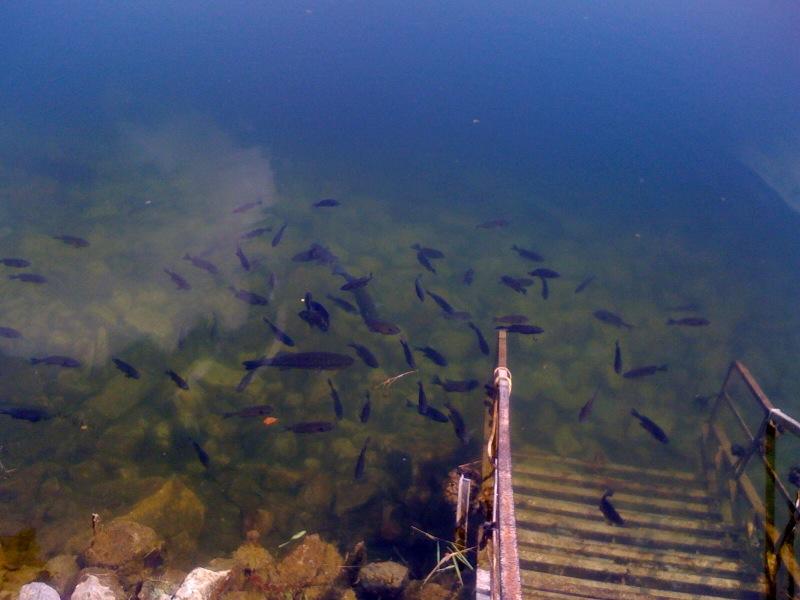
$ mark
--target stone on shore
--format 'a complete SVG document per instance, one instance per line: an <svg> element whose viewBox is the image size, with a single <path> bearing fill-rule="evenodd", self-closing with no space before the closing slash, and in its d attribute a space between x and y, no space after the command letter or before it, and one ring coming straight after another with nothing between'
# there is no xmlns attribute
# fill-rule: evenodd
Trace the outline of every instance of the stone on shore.
<svg viewBox="0 0 800 600"><path fill-rule="evenodd" d="M213 571L203 568L196 568L188 574L186 578L173 596L173 600L211 600L218 594L229 578L231 571Z"/></svg>
<svg viewBox="0 0 800 600"><path fill-rule="evenodd" d="M38 582L23 585L19 592L18 600L60 600L59 593L54 589L46 584Z"/></svg>
<svg viewBox="0 0 800 600"><path fill-rule="evenodd" d="M366 595L381 598L396 598L401 594L409 579L409 569L403 565L390 561L382 561L368 564L360 569L359 577L361 589Z"/></svg>
<svg viewBox="0 0 800 600"><path fill-rule="evenodd" d="M115 575L110 572L93 571L84 573L69 600L126 600L126 596L123 591Z"/></svg>
<svg viewBox="0 0 800 600"><path fill-rule="evenodd" d="M89 547L84 552L82 557L85 565L92 567L100 567L114 570L123 579L137 576L151 565L159 561L163 550L163 544L153 529L137 522L125 519L116 519L98 530Z"/></svg>

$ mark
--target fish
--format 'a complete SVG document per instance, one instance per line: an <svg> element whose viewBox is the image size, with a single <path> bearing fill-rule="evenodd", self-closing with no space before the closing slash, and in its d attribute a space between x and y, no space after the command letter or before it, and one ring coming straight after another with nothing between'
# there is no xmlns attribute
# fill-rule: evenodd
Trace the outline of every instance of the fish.
<svg viewBox="0 0 800 600"><path fill-rule="evenodd" d="M584 279L578 284L574 290L574 294L578 294L582 292L596 279L596 275L590 275Z"/></svg>
<svg viewBox="0 0 800 600"><path fill-rule="evenodd" d="M553 270L546 268L541 267L529 272L528 274L534 277L539 277L543 279L559 278L560 274Z"/></svg>
<svg viewBox="0 0 800 600"><path fill-rule="evenodd" d="M685 318L681 318L676 320L671 318L667 320L666 324L669 325L687 326L694 327L707 326L711 323L708 319L700 317L687 317Z"/></svg>
<svg viewBox="0 0 800 600"><path fill-rule="evenodd" d="M492 219L494 220L489 220L476 225L476 228L487 229L503 228L508 226L508 221L504 219Z"/></svg>
<svg viewBox="0 0 800 600"><path fill-rule="evenodd" d="M170 377L171 380L181 389L185 390L189 390L189 386L185 379L184 379L178 374L174 371L170 369L165 371L165 374Z"/></svg>
<svg viewBox="0 0 800 600"><path fill-rule="evenodd" d="M430 291L427 291L428 296L432 298L442 311L448 314L453 314L455 311L453 307L441 296L437 294Z"/></svg>
<svg viewBox="0 0 800 600"><path fill-rule="evenodd" d="M365 319L365 323L370 331L374 333L378 333L384 335L395 335L400 333L400 328L396 324L386 321L378 319Z"/></svg>
<svg viewBox="0 0 800 600"><path fill-rule="evenodd" d="M298 313L298 316L306 322L311 327L318 327L322 332L327 332L329 328L329 324L320 313L308 309L304 309Z"/></svg>
<svg viewBox="0 0 800 600"><path fill-rule="evenodd" d="M427 358L436 364L440 366L447 366L448 363L444 356L433 348L429 346L423 347L415 347L416 350L422 352L425 356Z"/></svg>
<svg viewBox="0 0 800 600"><path fill-rule="evenodd" d="M239 382L235 389L236 393L242 393L247 387L250 383L254 376L255 376L256 372L255 370L251 370L246 372Z"/></svg>
<svg viewBox="0 0 800 600"><path fill-rule="evenodd" d="M615 373L619 374L621 373L622 365L621 348L620 350L619 340L615 340L615 345L614 362L613 364Z"/></svg>
<svg viewBox="0 0 800 600"><path fill-rule="evenodd" d="M24 282L39 284L47 283L47 279L43 276L39 274L31 273L22 273L8 276L8 279L13 280L15 279Z"/></svg>
<svg viewBox="0 0 800 600"><path fill-rule="evenodd" d="M666 444L669 442L668 437L661 427L660 427L649 418L639 413L634 409L631 409L631 415L638 419L641 426L660 442Z"/></svg>
<svg viewBox="0 0 800 600"><path fill-rule="evenodd" d="M621 316L604 309L600 309L593 312L593 316L600 321L618 328L624 328L631 329L635 326L625 322Z"/></svg>
<svg viewBox="0 0 800 600"><path fill-rule="evenodd" d="M614 495L614 491L609 489L604 492L599 503L599 507L605 518L612 524L618 526L625 526L625 523L623 519L612 504L608 498Z"/></svg>
<svg viewBox="0 0 800 600"><path fill-rule="evenodd" d="M273 416L266 416L262 421L262 423L266 426L271 426L278 423L279 419Z"/></svg>
<svg viewBox="0 0 800 600"><path fill-rule="evenodd" d="M116 366L127 378L138 379L140 378L140 374L137 369L128 363L118 358L112 358L112 361Z"/></svg>
<svg viewBox="0 0 800 600"><path fill-rule="evenodd" d="M662 365L651 365L640 367L626 371L623 375L624 378L633 379L652 375L660 371L664 372L668 371L668 367L667 363Z"/></svg>
<svg viewBox="0 0 800 600"><path fill-rule="evenodd" d="M245 271L249 271L251 267L250 261L247 258L240 246L237 245L236 255L239 259L240 263L242 267Z"/></svg>
<svg viewBox="0 0 800 600"><path fill-rule="evenodd" d="M446 423L450 421L449 417L431 405L428 405L424 413L422 413L425 417L436 422L441 423Z"/></svg>
<svg viewBox="0 0 800 600"><path fill-rule="evenodd" d="M267 324L277 339L287 346L292 347L296 344L295 343L292 338L265 317L263 317L263 321Z"/></svg>
<svg viewBox="0 0 800 600"><path fill-rule="evenodd" d="M222 417L228 419L226 418L238 417L242 418L261 417L272 414L274 408L270 405L265 404L261 405L255 405L246 407L233 411L222 413Z"/></svg>
<svg viewBox="0 0 800 600"><path fill-rule="evenodd" d="M549 296L549 288L548 283L546 278L542 278L541 280L542 284L541 295L543 299L547 300Z"/></svg>
<svg viewBox="0 0 800 600"><path fill-rule="evenodd" d="M367 390L366 394L366 398L364 403L362 406L359 417L361 423L365 423L368 422L371 412L371 401L369 392Z"/></svg>
<svg viewBox="0 0 800 600"><path fill-rule="evenodd" d="M456 435L463 445L465 445L469 442L469 438L463 418L459 411L448 401L443 404L448 410L450 420L453 426Z"/></svg>
<svg viewBox="0 0 800 600"><path fill-rule="evenodd" d="M22 337L22 333L15 329L8 327L0 326L0 337L11 339L17 339Z"/></svg>
<svg viewBox="0 0 800 600"><path fill-rule="evenodd" d="M796 465L792 465L788 471L787 478L790 483L796 487L800 488L800 466Z"/></svg>
<svg viewBox="0 0 800 600"><path fill-rule="evenodd" d="M297 262L317 262L318 264L331 265L337 262L338 258L334 255L326 248L314 242L309 249L296 254L292 257L292 261Z"/></svg>
<svg viewBox="0 0 800 600"><path fill-rule="evenodd" d="M41 364L51 366L57 366L67 368L78 368L82 366L82 363L78 360L70 357L59 355L52 355L41 358L30 358L30 363L33 365Z"/></svg>
<svg viewBox="0 0 800 600"><path fill-rule="evenodd" d="M0 258L0 264L3 264L4 266L16 268L24 268L29 267L31 263L27 260L19 258Z"/></svg>
<svg viewBox="0 0 800 600"><path fill-rule="evenodd" d="M447 392L454 392L465 393L473 390L480 386L478 381L474 379L464 380L452 380L448 379L443 381L438 375L434 375L431 382L440 386Z"/></svg>
<svg viewBox="0 0 800 600"><path fill-rule="evenodd" d="M175 272L165 268L164 271L170 278L175 284L179 290L190 290L191 286L185 278Z"/></svg>
<svg viewBox="0 0 800 600"><path fill-rule="evenodd" d="M366 347L360 344L354 343L349 343L348 346L352 348L356 351L358 355L366 365L372 368L378 368L379 364L377 360L371 351Z"/></svg>
<svg viewBox="0 0 800 600"><path fill-rule="evenodd" d="M354 473L354 478L357 482L362 479L364 474L365 466L366 453L368 445L370 442L370 437L368 436L365 441L360 452L355 466Z"/></svg>
<svg viewBox="0 0 800 600"><path fill-rule="evenodd" d="M419 414L425 415L428 408L428 404L427 399L422 382L418 380L418 403L417 405Z"/></svg>
<svg viewBox="0 0 800 600"><path fill-rule="evenodd" d="M536 262L540 262L544 260L543 256L536 252L532 250L521 248L516 245L512 245L511 249L517 252L520 257Z"/></svg>
<svg viewBox="0 0 800 600"><path fill-rule="evenodd" d="M338 392L331 381L328 377L327 382L331 391L331 397L333 402L334 410L337 420L341 420L343 417L343 406L340 399Z"/></svg>
<svg viewBox="0 0 800 600"><path fill-rule="evenodd" d="M498 323L509 324L521 324L526 323L530 320L527 316L521 315L511 314L513 315L507 315L494 318L494 322Z"/></svg>
<svg viewBox="0 0 800 600"><path fill-rule="evenodd" d="M275 247L279 244L282 239L284 233L288 224L285 221L282 226L278 230L274 236L271 242L271 247Z"/></svg>
<svg viewBox="0 0 800 600"><path fill-rule="evenodd" d="M330 198L326 198L319 201L311 205L316 208L325 207L333 207L340 206L341 203L338 200Z"/></svg>
<svg viewBox="0 0 800 600"><path fill-rule="evenodd" d="M301 318L303 318L311 325L317 325L324 331L328 330L330 322L330 316L328 311L321 303L314 301L310 292L306 292L303 301L305 303L306 309L301 312ZM303 313L306 313L305 317L302 317Z"/></svg>
<svg viewBox="0 0 800 600"><path fill-rule="evenodd" d="M419 243L415 243L410 247L413 249L430 259L442 259L445 257L444 253L439 250L432 248L422 247Z"/></svg>
<svg viewBox="0 0 800 600"><path fill-rule="evenodd" d="M515 291L522 294L527 294L527 289L520 283L518 279L508 275L502 275L499 281L503 284Z"/></svg>
<svg viewBox="0 0 800 600"><path fill-rule="evenodd" d="M348 355L326 352L300 352L296 353L279 353L271 358L262 357L258 359L245 361L241 364L249 371L264 366L269 366L284 369L291 369L295 368L302 369L336 370L350 367L354 362L354 358Z"/></svg>
<svg viewBox="0 0 800 600"><path fill-rule="evenodd" d="M477 337L479 347L481 351L484 355L489 355L490 352L488 344L484 336L480 330L475 324L470 321L468 325L475 333Z"/></svg>
<svg viewBox="0 0 800 600"><path fill-rule="evenodd" d="M358 314L358 309L352 304L344 299L327 294L326 297L334 303L338 307L348 313L353 314Z"/></svg>
<svg viewBox="0 0 800 600"><path fill-rule="evenodd" d="M422 252L417 252L416 256L419 263L427 270L435 274L437 273L435 269L428 258Z"/></svg>
<svg viewBox="0 0 800 600"><path fill-rule="evenodd" d="M194 266L201 269L205 270L210 273L214 275L218 274L219 272L218 268L211 262L199 257L192 256L187 253L183 256L183 260L187 260Z"/></svg>
<svg viewBox="0 0 800 600"><path fill-rule="evenodd" d="M340 288L341 291L349 291L365 287L373 278L372 272L368 276L352 279L342 286Z"/></svg>
<svg viewBox="0 0 800 600"><path fill-rule="evenodd" d="M259 237L268 232L272 231L272 227L260 227L245 233L240 236L240 239L251 239Z"/></svg>
<svg viewBox="0 0 800 600"><path fill-rule="evenodd" d="M269 304L269 300L265 297L255 293L242 289L238 289L233 286L229 286L228 289L232 292L235 297L241 301L251 305L263 306Z"/></svg>
<svg viewBox="0 0 800 600"><path fill-rule="evenodd" d="M511 324L513 325L497 326L494 328L497 330L505 330L510 333L515 333L529 335L536 335L544 332L543 328L534 325L520 324Z"/></svg>
<svg viewBox="0 0 800 600"><path fill-rule="evenodd" d="M190 441L197 457L199 461L205 469L209 469L211 461L210 462L210 457L206 451L202 447L198 442L190 438Z"/></svg>
<svg viewBox="0 0 800 600"><path fill-rule="evenodd" d="M416 294L420 302L424 302L426 293L423 287L421 280L422 275L421 274L416 277L415 282L415 288Z"/></svg>
<svg viewBox="0 0 800 600"><path fill-rule="evenodd" d="M60 235L56 236L51 236L55 239L61 241L65 244L71 246L75 248L84 248L90 245L89 241L79 237L68 235Z"/></svg>
<svg viewBox="0 0 800 600"><path fill-rule="evenodd" d="M591 413L594 402L599 392L599 388L596 388L593 394L590 398L582 407L579 412L578 421L583 422Z"/></svg>
<svg viewBox="0 0 800 600"><path fill-rule="evenodd" d="M36 407L7 405L0 405L0 415L6 415L14 419L28 421L32 423L48 420L56 416L45 409Z"/></svg>
<svg viewBox="0 0 800 600"><path fill-rule="evenodd" d="M330 431L334 428L334 424L328 421L310 421L306 422L299 422L292 425L285 426L285 431L291 431L297 434L322 433Z"/></svg>
<svg viewBox="0 0 800 600"><path fill-rule="evenodd" d="M462 279L462 283L468 286L472 284L474 280L475 272L473 268L468 268L464 273Z"/></svg>
<svg viewBox="0 0 800 600"><path fill-rule="evenodd" d="M407 365L412 369L416 369L417 367L413 354L406 340L401 338L400 341L404 354Z"/></svg>
<svg viewBox="0 0 800 600"><path fill-rule="evenodd" d="M263 204L263 201L259 200L260 201L254 201L243 204L233 209L232 212L234 214L240 214L248 211L255 207Z"/></svg>

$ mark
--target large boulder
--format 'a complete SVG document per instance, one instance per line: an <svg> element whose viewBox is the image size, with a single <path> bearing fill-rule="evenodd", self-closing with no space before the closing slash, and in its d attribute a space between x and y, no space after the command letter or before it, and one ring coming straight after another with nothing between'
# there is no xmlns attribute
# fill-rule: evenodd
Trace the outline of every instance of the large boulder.
<svg viewBox="0 0 800 600"><path fill-rule="evenodd" d="M275 584L276 588L295 595L301 592L307 600L314 600L326 594L333 587L343 563L343 559L336 548L332 545L322 541L317 533L307 536L286 556L279 562Z"/></svg>
<svg viewBox="0 0 800 600"><path fill-rule="evenodd" d="M394 598L399 597L409 580L409 569L403 565L390 561L383 561L368 564L360 569L359 577L360 581L360 586L365 595L378 598Z"/></svg>
<svg viewBox="0 0 800 600"><path fill-rule="evenodd" d="M163 550L163 544L153 529L137 522L125 519L116 519L98 530L92 540L91 544L83 553L82 560L85 565L92 567L97 567L114 570L121 578L126 579L137 576L144 571L158 564Z"/></svg>
<svg viewBox="0 0 800 600"><path fill-rule="evenodd" d="M44 583L36 582L23 585L19 592L18 600L60 600L60 597L57 591Z"/></svg>

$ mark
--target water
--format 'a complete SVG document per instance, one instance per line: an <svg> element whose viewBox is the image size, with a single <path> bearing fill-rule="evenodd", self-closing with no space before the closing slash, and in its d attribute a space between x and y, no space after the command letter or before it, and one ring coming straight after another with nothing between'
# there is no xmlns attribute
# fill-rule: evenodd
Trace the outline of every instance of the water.
<svg viewBox="0 0 800 600"><path fill-rule="evenodd" d="M472 441L464 447L448 425L425 420L407 406L421 377L432 403L442 409L445 396L430 377L485 379L493 366L464 322L443 319L431 299L418 302L412 281L422 272L424 285L466 312L492 342L494 316L521 312L546 331L537 341L512 335L509 363L514 373L515 433L522 442L567 455L669 466L692 464L704 410L691 399L715 391L731 358L745 360L776 404L799 413L796 357L800 351L798 205L800 119L795 109L800 70L790 35L800 25L789 3L648 7L623 2L602 8L573 2L544 5L274 3L270 7L170 5L113 6L88 2L65 13L49 3L3 6L0 159L0 256L26 258L47 284L0 281L0 325L22 331L22 339L0 339L0 399L56 412L57 417L36 424L0 416L0 460L15 471L0 483L0 535L34 526L44 556L77 550L86 539L89 513L118 517L176 475L203 521L186 536L164 531L185 563L228 553L256 523L273 547L303 528L345 546L365 537L376 556L402 554L430 567L432 548L409 535L411 524L449 536L448 511L438 492L448 469L478 457L482 399L478 393L447 395L465 419ZM370 333L360 318L340 311L326 297L344 282L327 267L290 260L315 241L329 248L352 275L375 275L367 288L381 317L398 324L413 345L432 345L450 360L445 370L415 354L420 371L384 391L379 383L408 369L397 338ZM261 369L245 392L237 393L242 361L281 350L260 317L272 318L296 340L297 348L354 354L345 344L359 342L372 349L381 366L370 370L360 361L338 373ZM538 283L522 296L497 282L503 273L519 277L537 266L511 252L511 244L537 250L560 275L544 301ZM326 379L330 375L342 395L346 415L329 434L282 433L281 426L307 420L335 420ZM308 290L333 313L330 333L311 330L296 315ZM625 367L667 363L670 371L635 381L622 380L611 371L614 340L620 339ZM666 327L670 307L692 303L712 324L702 328ZM222 419L218 413L267 402L280 424L266 428L258 418ZM668 447L655 443L628 415L633 407L660 423L672 440ZM410 246L417 242L443 250L435 275L423 270ZM29 365L30 356L69 355L84 363L80 370ZM620 332L591 317L601 307L623 315L636 328ZM252 307L233 297L229 285L270 297L269 307ZM366 436L371 436L364 482L352 481L356 460ZM136 365L142 379L128 380L114 367L112 356ZM221 272L214 276L181 259L187 253L213 262ZM600 390L590 419L578 425L577 413L596 388ZM91 246L76 249L51 238L65 233L88 239ZM357 416L367 389L372 395L372 417L363 425ZM190 390L181 392L163 373L172 368L188 380ZM163 269L179 272L193 288L180 292ZM510 222L507 228L484 230L475 225L498 217ZM343 203L335 208L310 208L313 202L332 196ZM197 459L192 439L210 455L209 470ZM254 267L245 272L235 254L238 243ZM269 240L286 221L284 240L274 249ZM592 274L596 280L578 296L574 286ZM264 236L243 240L242 233L271 226ZM471 287L461 282L468 267L477 274ZM233 209L256 200L263 203L243 213Z"/></svg>

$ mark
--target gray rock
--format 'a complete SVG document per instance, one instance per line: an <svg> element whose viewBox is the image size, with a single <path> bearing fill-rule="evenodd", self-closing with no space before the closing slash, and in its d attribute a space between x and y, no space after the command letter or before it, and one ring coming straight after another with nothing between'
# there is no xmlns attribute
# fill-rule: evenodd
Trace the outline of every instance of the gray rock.
<svg viewBox="0 0 800 600"><path fill-rule="evenodd" d="M361 588L365 594L383 598L390 598L399 596L409 580L409 571L407 567L391 561L382 561L368 564L360 569L359 576Z"/></svg>
<svg viewBox="0 0 800 600"><path fill-rule="evenodd" d="M202 568L197 568L189 573L173 597L176 600L211 600L221 588L229 578L231 571L229 570L217 572Z"/></svg>
<svg viewBox="0 0 800 600"><path fill-rule="evenodd" d="M111 572L107 574L88 574L84 577L80 581L73 592L70 600L126 600L125 594L119 585L116 578Z"/></svg>
<svg viewBox="0 0 800 600"><path fill-rule="evenodd" d="M20 590L18 600L61 600L58 592L51 587L43 583L36 582L24 585Z"/></svg>

